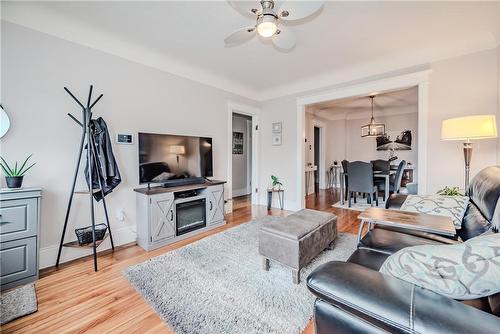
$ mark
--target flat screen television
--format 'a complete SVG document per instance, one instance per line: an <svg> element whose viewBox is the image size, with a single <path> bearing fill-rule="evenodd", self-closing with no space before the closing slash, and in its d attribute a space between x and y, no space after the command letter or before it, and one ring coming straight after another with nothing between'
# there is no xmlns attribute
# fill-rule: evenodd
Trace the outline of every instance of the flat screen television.
<svg viewBox="0 0 500 334"><path fill-rule="evenodd" d="M139 179L141 184L148 183L155 183L170 186L193 183L202 181L206 177L213 177L212 138L163 134L139 133L138 138L139 160Z"/></svg>

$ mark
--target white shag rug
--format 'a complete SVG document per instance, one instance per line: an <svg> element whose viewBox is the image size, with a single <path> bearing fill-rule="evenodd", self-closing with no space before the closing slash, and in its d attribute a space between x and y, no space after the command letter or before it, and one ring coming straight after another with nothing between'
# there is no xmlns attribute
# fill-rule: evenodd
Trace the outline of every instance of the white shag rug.
<svg viewBox="0 0 500 334"><path fill-rule="evenodd" d="M314 296L308 291L305 282L309 273L320 264L335 260L345 261L355 251L355 236L351 234L339 233L334 249L322 252L314 261L301 271L301 284L292 284L291 270L271 260L270 271L263 271L261 258L258 253L258 232L261 225L274 220L284 218L267 216L259 220L253 221L205 238L186 246L128 268L124 274L134 287L148 302L164 321L177 333L246 333L277 333L281 334L300 333L306 326L313 313Z"/></svg>

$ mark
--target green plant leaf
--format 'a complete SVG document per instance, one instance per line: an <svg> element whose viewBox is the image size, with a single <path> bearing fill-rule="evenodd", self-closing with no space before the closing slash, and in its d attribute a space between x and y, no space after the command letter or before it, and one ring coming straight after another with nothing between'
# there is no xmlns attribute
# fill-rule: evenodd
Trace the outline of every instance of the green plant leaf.
<svg viewBox="0 0 500 334"><path fill-rule="evenodd" d="M12 176L13 173L10 167L3 157L0 156L0 158L5 165L5 166L7 169L9 173L9 176Z"/></svg>
<svg viewBox="0 0 500 334"><path fill-rule="evenodd" d="M33 164L29 166L29 167L24 170L25 171L18 176L23 176L27 171L33 167L36 163L33 163Z"/></svg>
<svg viewBox="0 0 500 334"><path fill-rule="evenodd" d="M23 169L26 165L29 159L31 158L32 154L30 154L25 160L21 166L18 172L20 174L24 173L23 172Z"/></svg>
<svg viewBox="0 0 500 334"><path fill-rule="evenodd" d="M6 176L11 176L11 174L5 167L3 163L0 164L0 165L4 172Z"/></svg>
<svg viewBox="0 0 500 334"><path fill-rule="evenodd" d="M13 169L15 176L18 176L19 175L19 171L17 170L18 164L17 160L15 163L14 170Z"/></svg>

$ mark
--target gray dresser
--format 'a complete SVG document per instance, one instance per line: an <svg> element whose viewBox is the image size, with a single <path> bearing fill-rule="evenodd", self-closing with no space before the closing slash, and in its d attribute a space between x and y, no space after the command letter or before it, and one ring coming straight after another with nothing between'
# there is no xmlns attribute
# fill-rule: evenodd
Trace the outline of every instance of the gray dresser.
<svg viewBox="0 0 500 334"><path fill-rule="evenodd" d="M38 278L39 231L41 188L32 187L15 190L2 189L0 192L0 282L2 290L34 281Z"/></svg>

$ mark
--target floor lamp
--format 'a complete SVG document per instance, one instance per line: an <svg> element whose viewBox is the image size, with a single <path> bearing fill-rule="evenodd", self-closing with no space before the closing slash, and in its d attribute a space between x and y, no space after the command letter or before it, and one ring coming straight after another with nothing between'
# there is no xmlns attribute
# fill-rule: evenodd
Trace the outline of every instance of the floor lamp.
<svg viewBox="0 0 500 334"><path fill-rule="evenodd" d="M470 164L472 153L472 140L495 138L497 137L496 119L494 115L477 115L475 116L470 116L447 119L443 121L442 125L441 138L444 140L459 140L464 141L463 147L465 164L465 190L467 190L469 184Z"/></svg>

